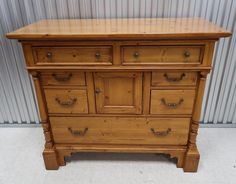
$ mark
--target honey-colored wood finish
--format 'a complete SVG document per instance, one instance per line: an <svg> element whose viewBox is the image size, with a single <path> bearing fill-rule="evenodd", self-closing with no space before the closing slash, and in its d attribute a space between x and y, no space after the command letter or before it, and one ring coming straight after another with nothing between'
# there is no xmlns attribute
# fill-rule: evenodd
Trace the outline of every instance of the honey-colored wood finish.
<svg viewBox="0 0 236 184"><path fill-rule="evenodd" d="M153 114L192 114L194 101L195 95L195 90L151 90L151 106L150 113Z"/></svg>
<svg viewBox="0 0 236 184"><path fill-rule="evenodd" d="M120 73L94 73L96 99L97 111L99 113L109 113L132 114L141 114L142 108L142 73L125 73L120 72Z"/></svg>
<svg viewBox="0 0 236 184"><path fill-rule="evenodd" d="M61 72L45 72L41 74L41 76L42 84L45 86L85 86L85 73L81 72L65 71Z"/></svg>
<svg viewBox="0 0 236 184"><path fill-rule="evenodd" d="M76 47L77 46L71 47L66 47L60 46L62 47L52 47L54 48L48 47L35 47L33 48L34 58L36 63L41 65L45 64L64 64L64 65L76 63L85 64L91 64L95 65L104 64L111 64L112 62L112 48L110 47L97 47L99 46L94 47L90 46Z"/></svg>
<svg viewBox="0 0 236 184"><path fill-rule="evenodd" d="M59 117L51 117L50 120L52 127L53 136L56 143L62 143L97 144L137 144L180 145L186 145L188 138L188 132L190 120L186 118L177 118L173 119L167 118L163 119L159 118L147 118L107 117ZM83 134L75 134L79 131L84 132L87 128L87 131Z"/></svg>
<svg viewBox="0 0 236 184"><path fill-rule="evenodd" d="M51 113L88 113L88 108L87 95L86 90L68 89L45 89L44 91L46 98L48 108L48 112Z"/></svg>
<svg viewBox="0 0 236 184"><path fill-rule="evenodd" d="M185 146L168 146L148 145L110 145L104 144L106 145L100 144L95 145L87 144L72 144L74 145L68 144L55 144L56 150L57 148L58 158L58 162L60 166L66 166L65 157L70 157L72 153L81 152L108 152L129 153L163 153L167 154L172 158L177 158L177 162L176 165L178 168L182 168L184 163L185 151L186 150Z"/></svg>
<svg viewBox="0 0 236 184"><path fill-rule="evenodd" d="M187 172L196 172L198 168L199 158L200 160L200 155L198 149L197 150L196 140L198 132L199 125L199 121L201 110L202 100L203 98L206 81L206 79L207 73L202 72L199 76L199 82L196 100L195 101L195 105L192 118L192 122L191 122L189 138L188 149L185 156L185 160L183 169Z"/></svg>
<svg viewBox="0 0 236 184"><path fill-rule="evenodd" d="M152 86L195 86L197 81L197 73L191 72L184 72L186 71L178 72L174 72L166 71L164 72L152 72Z"/></svg>
<svg viewBox="0 0 236 184"><path fill-rule="evenodd" d="M43 154L46 169L56 169L66 164L65 158L76 152L120 152L161 153L168 154L172 158L177 158L176 166L182 168L187 172L197 172L200 155L197 148L196 139L198 131L201 108L205 85L206 76L210 72L215 42L221 37L231 36L231 33L213 24L198 18L167 18L163 19L149 18L141 19L99 19L65 20L43 20L7 34L7 37L20 40L22 44L28 71L32 74L36 92L45 139L45 147Z"/></svg>
<svg viewBox="0 0 236 184"><path fill-rule="evenodd" d="M201 50L202 50L200 46L148 46L126 46L122 48L123 60L121 61L125 64L130 63L141 64L145 64L166 63L172 63L176 64L181 63L188 63L199 64L201 61Z"/></svg>
<svg viewBox="0 0 236 184"><path fill-rule="evenodd" d="M147 115L151 112L149 112L150 106L150 97L151 89L150 91L151 83L151 73L149 72L145 72L143 76L143 114Z"/></svg>
<svg viewBox="0 0 236 184"><path fill-rule="evenodd" d="M92 72L86 72L86 79L87 87L88 103L89 113L94 114L96 113L95 96L94 85L93 75Z"/></svg>
<svg viewBox="0 0 236 184"><path fill-rule="evenodd" d="M72 39L89 40L93 39L98 40L109 40L124 39L122 40L139 39L149 40L158 39L212 39L229 36L231 35L231 33L203 19L199 18L134 18L130 19L87 19L75 20L71 19L57 20L42 20L34 24L25 27L13 32L7 34L7 37L13 39L26 40L33 40L38 39L43 40L50 39L59 40Z"/></svg>

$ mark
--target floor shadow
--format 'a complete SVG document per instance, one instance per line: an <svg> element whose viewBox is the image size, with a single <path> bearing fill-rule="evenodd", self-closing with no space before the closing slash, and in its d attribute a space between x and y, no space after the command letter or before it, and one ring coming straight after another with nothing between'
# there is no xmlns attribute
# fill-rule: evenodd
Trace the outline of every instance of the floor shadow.
<svg viewBox="0 0 236 184"><path fill-rule="evenodd" d="M126 161L137 161L156 162L171 162L175 164L177 160L175 159L177 158L170 158L170 156L166 154L154 154L136 153L75 153L70 157L66 157L66 162L83 161Z"/></svg>

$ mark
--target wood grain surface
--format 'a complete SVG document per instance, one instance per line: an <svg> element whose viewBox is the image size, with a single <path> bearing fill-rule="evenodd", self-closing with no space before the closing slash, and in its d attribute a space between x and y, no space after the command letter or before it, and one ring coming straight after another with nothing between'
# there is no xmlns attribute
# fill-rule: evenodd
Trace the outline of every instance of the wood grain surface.
<svg viewBox="0 0 236 184"><path fill-rule="evenodd" d="M161 39L190 39L188 38L196 39L200 39L205 38L209 39L222 37L226 37L231 35L231 33L205 20L198 18L143 18L139 19L132 18L128 19L90 19L70 20L66 19L62 20L42 20L38 22L19 29L13 32L6 34L8 38L24 40L25 39L71 39L115 39L113 38L122 39Z"/></svg>
<svg viewBox="0 0 236 184"><path fill-rule="evenodd" d="M51 117L50 120L52 127L53 136L56 143L73 143L108 144L139 144L172 145L186 145L188 138L188 132L190 123L190 119L186 118L142 118L112 117ZM87 127L87 131L83 136L75 135L68 130L69 127L74 131L84 131ZM155 132L165 132L169 129L172 129L165 135L156 135L150 130L153 128Z"/></svg>

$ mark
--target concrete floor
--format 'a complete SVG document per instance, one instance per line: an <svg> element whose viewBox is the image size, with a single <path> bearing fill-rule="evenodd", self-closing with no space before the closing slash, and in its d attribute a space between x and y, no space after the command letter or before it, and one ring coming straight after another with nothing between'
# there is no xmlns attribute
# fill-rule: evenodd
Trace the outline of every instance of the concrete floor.
<svg viewBox="0 0 236 184"><path fill-rule="evenodd" d="M115 183L124 184L202 184L236 184L236 128L232 129L216 128L201 128L198 137L198 147L201 154L201 160L199 165L199 169L197 173L184 173L182 169L177 169L173 161L170 161L167 156L151 154L126 154L94 153L79 153L72 157L66 167L62 167L57 171L45 171L41 153L43 149L44 140L41 128L0 128L0 184L74 184L111 184Z"/></svg>

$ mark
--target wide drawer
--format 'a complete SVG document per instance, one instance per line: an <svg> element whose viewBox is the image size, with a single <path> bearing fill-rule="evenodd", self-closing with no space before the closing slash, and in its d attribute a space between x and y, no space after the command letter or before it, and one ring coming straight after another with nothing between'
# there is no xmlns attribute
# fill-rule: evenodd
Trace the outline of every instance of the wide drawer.
<svg viewBox="0 0 236 184"><path fill-rule="evenodd" d="M49 114L50 113L81 113L83 114L88 113L87 95L86 90L78 89L46 89L44 90L47 104Z"/></svg>
<svg viewBox="0 0 236 184"><path fill-rule="evenodd" d="M193 107L195 96L195 90L151 90L151 102L150 113L153 114L192 114Z"/></svg>
<svg viewBox="0 0 236 184"><path fill-rule="evenodd" d="M193 64L197 64L201 63L202 56L201 51L202 51L202 47L198 46L124 46L123 48L122 46L123 59L123 63L126 64L153 64L162 63L185 64L189 63Z"/></svg>
<svg viewBox="0 0 236 184"><path fill-rule="evenodd" d="M55 143L76 143L107 144L147 144L170 145L185 145L187 144L190 119L188 118L176 118L172 119L168 118L150 118L106 117L50 117L50 121L53 135Z"/></svg>
<svg viewBox="0 0 236 184"><path fill-rule="evenodd" d="M152 72L152 86L188 86L192 86L196 85L197 77L197 73L191 72L171 72L168 71L164 72Z"/></svg>
<svg viewBox="0 0 236 184"><path fill-rule="evenodd" d="M95 46L79 46L71 47L67 46L69 47L33 47L34 57L37 64L64 64L66 65L71 64L69 65L78 64L97 64L95 65L104 64L112 64L112 47L108 46Z"/></svg>
<svg viewBox="0 0 236 184"><path fill-rule="evenodd" d="M82 72L76 72L66 71L64 72L46 72L41 74L41 80L43 85L48 86L56 85L59 86L68 86L72 85L83 86L85 85L85 74Z"/></svg>

